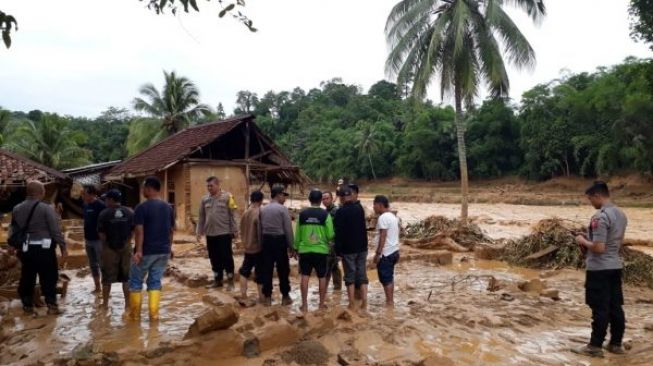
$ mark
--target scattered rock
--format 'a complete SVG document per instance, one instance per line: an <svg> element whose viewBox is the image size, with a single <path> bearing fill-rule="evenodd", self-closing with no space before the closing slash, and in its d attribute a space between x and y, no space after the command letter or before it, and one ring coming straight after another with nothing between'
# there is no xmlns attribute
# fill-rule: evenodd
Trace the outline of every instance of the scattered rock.
<svg viewBox="0 0 653 366"><path fill-rule="evenodd" d="M314 341L303 341L293 347L282 355L283 360L288 363L296 363L300 365L323 365L327 363L330 357L330 354L326 348L320 342Z"/></svg>
<svg viewBox="0 0 653 366"><path fill-rule="evenodd" d="M545 283L541 280L539 279L534 279L527 281L523 282L518 285L519 289L525 292L541 293L545 287Z"/></svg>
<svg viewBox="0 0 653 366"><path fill-rule="evenodd" d="M220 307L227 305L234 305L238 302L234 298L228 295L221 292L213 292L202 297L203 302L209 305Z"/></svg>
<svg viewBox="0 0 653 366"><path fill-rule="evenodd" d="M645 324L644 325L644 329L647 331L653 331L653 321L650 321Z"/></svg>
<svg viewBox="0 0 653 366"><path fill-rule="evenodd" d="M289 345L298 341L301 337L300 332L286 321L284 319L277 322L270 322L252 332L258 341L259 349L260 352L264 352L268 350Z"/></svg>
<svg viewBox="0 0 653 366"><path fill-rule="evenodd" d="M209 276L205 274L196 274L189 276L184 282L185 285L192 288L196 288L203 287L211 283L211 279L209 279Z"/></svg>
<svg viewBox="0 0 653 366"><path fill-rule="evenodd" d="M264 316L265 319L272 321L278 321L280 318L278 311L275 310L265 315Z"/></svg>
<svg viewBox="0 0 653 366"><path fill-rule="evenodd" d="M420 362L420 366L454 366L455 364L452 360L446 357L442 356L433 355L429 357Z"/></svg>
<svg viewBox="0 0 653 366"><path fill-rule="evenodd" d="M254 358L260 356L260 347L258 338L251 334L245 339L243 346L243 356L250 358Z"/></svg>
<svg viewBox="0 0 653 366"><path fill-rule="evenodd" d="M540 296L552 299L558 301L559 299L560 301L559 292L557 289L549 288L546 289L545 289L540 292Z"/></svg>
<svg viewBox="0 0 653 366"><path fill-rule="evenodd" d="M337 317L338 320L347 321L345 322L350 322L354 319L353 318L350 312L346 310L343 310Z"/></svg>
<svg viewBox="0 0 653 366"><path fill-rule="evenodd" d="M337 355L337 360L338 364L342 366L357 365L363 363L364 357L361 353L354 349L350 349L342 352Z"/></svg>
<svg viewBox="0 0 653 366"><path fill-rule="evenodd" d="M508 284L504 281L499 280L492 276L488 282L487 291L491 292L495 292L506 288Z"/></svg>
<svg viewBox="0 0 653 366"><path fill-rule="evenodd" d="M206 311L196 319L190 327L184 339L194 338L200 335L218 330L227 329L237 322L239 317L237 313L232 306L228 305L219 307L215 307Z"/></svg>
<svg viewBox="0 0 653 366"><path fill-rule="evenodd" d="M436 263L440 265L449 265L453 263L453 253L445 250L436 250L438 251L433 251L427 254L430 261Z"/></svg>

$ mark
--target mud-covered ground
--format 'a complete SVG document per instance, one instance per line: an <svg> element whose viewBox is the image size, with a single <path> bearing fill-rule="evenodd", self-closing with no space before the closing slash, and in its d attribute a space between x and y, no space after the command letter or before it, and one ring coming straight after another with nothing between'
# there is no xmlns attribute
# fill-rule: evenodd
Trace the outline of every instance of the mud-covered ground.
<svg viewBox="0 0 653 366"><path fill-rule="evenodd" d="M589 359L572 354L569 349L586 343L590 329L590 311L584 304L583 272L571 270L545 272L513 267L497 261L475 260L472 253L455 254L452 265L437 265L437 253L403 246L403 258L396 270L396 310L386 310L382 290L374 270L369 271L370 281L369 309L366 313L346 311L346 294L329 290L329 310L317 311L316 279L311 281L310 312L303 316L299 311L299 287L295 268L292 279L294 304L289 306L238 308L239 320L230 329L213 332L192 340L182 340L193 320L211 306L204 299L208 294L228 304L237 292L207 290L202 286L209 281L210 267L202 249L194 244L176 245L177 257L171 263L162 298L161 321L155 325L147 320L145 303L142 322L124 321L120 289L115 285L109 311L98 310L99 299L91 293L92 281L86 270L67 270L71 280L67 298L60 300L65 314L57 318L41 315L35 318L24 318L18 300L1 304L3 339L0 343L0 364L70 363L206 365L285 365L318 362L325 364L432 365L653 365L653 290L627 286L625 290L627 319L626 343L630 349L626 356L607 355L605 359ZM585 222L593 210L585 206L532 206L475 204L469 213L492 238L514 238L528 233L530 225L541 219L556 216L581 223ZM454 204L399 203L394 204L404 222L412 222L434 214L456 217L459 207ZM653 209L625 208L630 219L628 239L650 240ZM541 278L543 287L559 291L558 301L541 295L540 291L526 292L517 288L522 282ZM248 341L257 338L259 354L255 357ZM494 277L498 286L489 292L487 283ZM250 283L250 297L255 293Z"/></svg>

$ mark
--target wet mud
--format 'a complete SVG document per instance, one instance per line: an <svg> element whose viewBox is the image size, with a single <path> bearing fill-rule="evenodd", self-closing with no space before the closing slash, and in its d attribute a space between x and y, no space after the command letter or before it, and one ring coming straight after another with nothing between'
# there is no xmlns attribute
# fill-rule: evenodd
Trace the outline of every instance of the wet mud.
<svg viewBox="0 0 653 366"><path fill-rule="evenodd" d="M0 302L0 364L32 365L36 364L213 365L292 365L315 364L338 365L615 365L653 365L653 290L641 287L625 286L627 324L626 341L629 350L626 356L607 355L602 359L589 359L571 353L568 349L585 344L590 334L590 311L584 303L584 272L566 269L542 271L511 266L501 261L476 259L473 253L457 253L402 247L402 259L396 270L396 308L385 308L383 291L375 271L371 268L368 311L347 311L346 293L328 290L328 310L318 310L317 279L311 278L309 313L301 313L296 261L292 261L292 306L282 308L276 284L273 307L238 307L234 299L240 292L221 289L204 289L210 278L210 265L201 247L185 242L175 245L176 258L170 262L162 293L160 321L152 324L147 317L146 300L140 322L125 321L121 288L114 284L109 310L99 310L100 298L91 293L93 283L87 272L72 270L63 271L71 278L67 296L59 302L65 314L58 317L47 316L41 307L38 317L24 317L19 301ZM579 221L585 220L592 209L562 207L539 210L530 207L492 205L490 209L475 206L471 209L483 231L494 238L518 236L540 218L556 216ZM229 328L184 339L196 317L215 306L236 306L239 320ZM643 239L653 213L629 209L634 238ZM424 205L397 203L399 214L405 222L434 214ZM438 204L434 212L454 218L458 208ZM249 297L255 297L255 285L250 282ZM239 254L235 259L237 268L243 259ZM482 210L487 218L478 218Z"/></svg>

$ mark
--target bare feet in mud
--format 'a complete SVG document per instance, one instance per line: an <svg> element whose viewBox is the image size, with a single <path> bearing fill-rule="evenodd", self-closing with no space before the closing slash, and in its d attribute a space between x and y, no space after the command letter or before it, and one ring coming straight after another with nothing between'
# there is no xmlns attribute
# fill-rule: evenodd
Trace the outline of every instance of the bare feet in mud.
<svg viewBox="0 0 653 366"><path fill-rule="evenodd" d="M325 303L321 303L319 306L319 309L322 310L327 310L328 308L328 307Z"/></svg>
<svg viewBox="0 0 653 366"><path fill-rule="evenodd" d="M308 311L308 305L305 304L301 306L299 310L303 313L307 313Z"/></svg>

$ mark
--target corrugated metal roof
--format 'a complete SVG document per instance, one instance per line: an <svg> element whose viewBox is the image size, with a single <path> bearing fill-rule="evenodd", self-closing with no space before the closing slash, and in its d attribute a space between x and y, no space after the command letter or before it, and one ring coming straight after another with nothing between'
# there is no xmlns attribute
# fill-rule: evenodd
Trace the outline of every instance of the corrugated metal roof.
<svg viewBox="0 0 653 366"><path fill-rule="evenodd" d="M59 180L69 180L70 178L65 174L24 157L6 150L0 149L0 184L5 185L21 185L30 180L38 180L42 182L47 183Z"/></svg>
<svg viewBox="0 0 653 366"><path fill-rule="evenodd" d="M217 122L191 127L181 131L150 147L142 152L127 159L110 170L106 175L112 177L129 175L136 176L140 176L154 173L163 169L189 156L199 148L212 142L221 136L227 133L245 121L254 119L251 115L245 115Z"/></svg>
<svg viewBox="0 0 653 366"><path fill-rule="evenodd" d="M62 171L69 175L73 176L79 174L86 174L90 172L94 172L102 170L107 170L112 167L120 163L122 160L114 160L116 161L102 162L88 165L74 168L66 169Z"/></svg>

